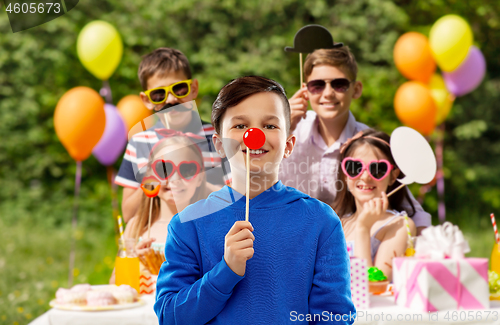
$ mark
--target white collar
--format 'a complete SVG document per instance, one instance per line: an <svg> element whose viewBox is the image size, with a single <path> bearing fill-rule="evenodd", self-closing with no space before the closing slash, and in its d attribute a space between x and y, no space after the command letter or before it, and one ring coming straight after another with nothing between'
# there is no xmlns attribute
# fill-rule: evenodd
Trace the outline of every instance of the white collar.
<svg viewBox="0 0 500 325"><path fill-rule="evenodd" d="M326 147L326 144L320 134L318 128L319 118L315 113L315 118L308 131L308 137L312 143L324 149L329 149L333 151L340 149L341 145L347 141L347 140L353 136L356 129L356 121L351 111L349 111L349 115L348 120L345 126L340 135L339 139L329 148Z"/></svg>

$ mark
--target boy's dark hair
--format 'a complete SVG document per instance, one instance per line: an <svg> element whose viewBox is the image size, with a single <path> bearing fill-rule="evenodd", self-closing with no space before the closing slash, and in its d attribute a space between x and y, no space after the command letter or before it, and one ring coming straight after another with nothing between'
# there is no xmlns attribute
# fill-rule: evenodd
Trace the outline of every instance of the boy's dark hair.
<svg viewBox="0 0 500 325"><path fill-rule="evenodd" d="M256 76L245 76L233 80L223 87L220 91L212 107L211 121L217 133L221 134L222 119L226 110L237 105L247 98L257 93L268 92L276 93L282 100L285 115L286 131L288 137L290 130L290 106L284 88L276 81L264 77Z"/></svg>
<svg viewBox="0 0 500 325"><path fill-rule="evenodd" d="M342 47L330 49L319 49L314 51L307 56L304 65L304 74L306 80L311 75L312 71L315 66L323 65L327 65L339 68L343 68L347 74L351 81L355 81L357 77L357 64L354 56L347 45Z"/></svg>
<svg viewBox="0 0 500 325"><path fill-rule="evenodd" d="M396 168L398 168L396 163L393 157L389 146L381 141L372 138L364 137L368 136L381 139L390 144L390 137L386 133L371 129L367 129L363 131L363 136L353 141L344 151L340 156L337 172L338 173L337 178L338 182L336 182L337 194L333 207L335 211L341 219L345 216L356 212L356 206L354 198L348 189L345 180L346 178L340 165L344 158L351 156L354 151L359 147L365 144L375 147L381 151L386 156L388 161ZM415 208L409 196L407 188L406 187L400 190L399 190L389 197L389 203L391 208L399 212L405 210L411 218L415 213ZM395 182L387 187L387 193L390 193L394 189L399 186L398 182ZM409 209L406 205L404 209L404 201L409 202L411 209ZM403 178L404 174L400 170L400 174L398 178Z"/></svg>
<svg viewBox="0 0 500 325"><path fill-rule="evenodd" d="M192 77L191 71L188 59L186 57L181 51L171 48L159 48L144 56L143 57L138 70L138 76L143 90L147 90L147 81L156 74L163 77L169 73L176 72L183 72L187 79L191 79Z"/></svg>

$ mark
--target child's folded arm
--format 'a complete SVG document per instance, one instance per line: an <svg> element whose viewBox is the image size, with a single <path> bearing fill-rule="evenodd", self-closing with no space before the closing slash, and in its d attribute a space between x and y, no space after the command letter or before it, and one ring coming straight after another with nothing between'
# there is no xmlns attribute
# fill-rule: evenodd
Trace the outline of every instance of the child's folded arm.
<svg viewBox="0 0 500 325"><path fill-rule="evenodd" d="M157 281L157 293L154 308L161 324L205 324L219 314L232 294L233 287L243 278L234 273L227 265L223 259L201 277L199 261L195 253L197 244L193 243L192 248L184 242L176 232L171 222L169 227L165 250L166 261L162 266ZM180 224L177 217L176 223Z"/></svg>
<svg viewBox="0 0 500 325"><path fill-rule="evenodd" d="M309 309L310 314L322 314L321 321L313 324L329 324L333 323L344 324L352 324L354 320L356 310L352 301L350 287L350 264L347 252L346 243L340 222L336 217L336 224L329 236L326 232L324 237L328 236L325 240L320 239L313 280L313 284L309 299Z"/></svg>

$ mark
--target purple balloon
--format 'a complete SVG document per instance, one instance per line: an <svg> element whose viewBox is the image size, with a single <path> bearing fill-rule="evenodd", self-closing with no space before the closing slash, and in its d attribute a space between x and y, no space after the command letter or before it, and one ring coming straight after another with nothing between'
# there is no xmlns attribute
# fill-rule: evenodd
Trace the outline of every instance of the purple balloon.
<svg viewBox="0 0 500 325"><path fill-rule="evenodd" d="M456 96L462 96L472 91L478 87L484 77L486 70L486 64L484 56L478 48L472 45L467 56L463 62L458 68L451 72L443 72L443 77L448 91Z"/></svg>
<svg viewBox="0 0 500 325"><path fill-rule="evenodd" d="M108 166L113 164L122 153L127 141L127 133L125 124L116 107L110 104L105 104L104 111L105 109L106 123L102 137L92 151L93 154L101 164Z"/></svg>

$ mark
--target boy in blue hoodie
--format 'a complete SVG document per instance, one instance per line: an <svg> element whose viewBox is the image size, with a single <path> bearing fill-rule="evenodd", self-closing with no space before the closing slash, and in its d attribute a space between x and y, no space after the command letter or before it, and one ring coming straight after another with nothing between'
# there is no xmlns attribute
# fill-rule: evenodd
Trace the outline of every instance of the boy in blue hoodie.
<svg viewBox="0 0 500 325"><path fill-rule="evenodd" d="M231 187L226 186L174 216L169 225L165 251L166 262L162 266L157 282L157 293L154 308L161 324L315 324L330 323L353 324L356 310L351 300L349 259L344 236L339 218L328 205L292 188L284 186L278 178L278 170L282 159L291 156L296 137L290 134L290 109L284 89L275 81L260 77L241 77L223 87L213 105L212 122L215 128L214 143L219 155L228 157L233 176ZM250 189L249 222L245 221L246 157L247 151L242 135L250 128L259 128L266 134L266 141L259 150L250 150Z"/></svg>

